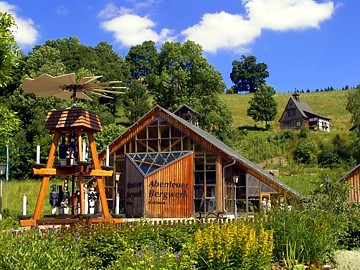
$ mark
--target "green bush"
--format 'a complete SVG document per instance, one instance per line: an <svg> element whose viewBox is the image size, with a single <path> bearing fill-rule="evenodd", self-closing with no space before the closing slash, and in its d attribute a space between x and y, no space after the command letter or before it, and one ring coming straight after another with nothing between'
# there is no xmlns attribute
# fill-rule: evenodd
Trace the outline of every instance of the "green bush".
<svg viewBox="0 0 360 270"><path fill-rule="evenodd" d="M152 269L157 270L174 269L191 269L193 265L189 257L182 256L180 253L173 252L171 249L163 250L157 250L152 245L144 249L135 252L132 250L128 250L111 265L108 269L118 269L131 270L135 269L140 270L148 270Z"/></svg>
<svg viewBox="0 0 360 270"><path fill-rule="evenodd" d="M292 206L290 211L287 207L275 207L269 214L266 220L261 216L256 221L266 228L274 231L274 258L278 261L284 261L288 265L294 265L298 263L311 264L321 264L330 261L334 251L340 247L348 229L349 224L349 220L351 213L348 201L348 186L333 181L328 177L319 187L319 189L312 195L304 199L303 202Z"/></svg>
<svg viewBox="0 0 360 270"><path fill-rule="evenodd" d="M313 164L317 162L317 144L311 141L302 141L297 147L294 152L294 158L297 162L305 164Z"/></svg>
<svg viewBox="0 0 360 270"><path fill-rule="evenodd" d="M15 235L10 231L4 231L0 232L0 269L17 269L21 270L46 269L83 269L84 261L85 259L80 256L80 247L75 238L70 241L63 241L58 237L58 233L51 230L43 231L39 231L35 229L29 229L31 230L21 232L20 234Z"/></svg>
<svg viewBox="0 0 360 270"><path fill-rule="evenodd" d="M273 246L272 231L264 230L262 227L256 230L252 223L241 220L233 223L226 223L221 226L217 223L212 223L207 229L197 231L195 234L194 242L187 246L186 250L192 259L193 258L198 269L249 269L270 269Z"/></svg>

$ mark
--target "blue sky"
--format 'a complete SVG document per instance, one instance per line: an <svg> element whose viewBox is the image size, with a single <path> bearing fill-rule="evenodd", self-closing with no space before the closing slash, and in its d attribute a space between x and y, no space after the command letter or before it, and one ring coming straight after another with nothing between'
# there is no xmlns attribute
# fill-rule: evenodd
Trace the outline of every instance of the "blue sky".
<svg viewBox="0 0 360 270"><path fill-rule="evenodd" d="M182 42L187 39L193 40L202 46L206 58L220 73L229 88L232 84L229 78L233 60L240 60L241 55L254 55L258 62L267 63L270 76L266 82L273 86L277 92L292 92L296 89L313 90L329 87L341 88L347 85L351 87L360 84L360 15L360 0L354 0L240 0L146 0L142 1L128 0L121 1L77 0L42 1L38 0L15 0L11 1L0 1L0 12L7 12L14 15L17 25L14 35L19 45L26 54L35 46L44 44L46 40L76 36L83 45L94 46L103 41L108 42L120 55L125 56L131 46L141 43L146 40L154 40L159 47L164 41L177 41Z"/></svg>

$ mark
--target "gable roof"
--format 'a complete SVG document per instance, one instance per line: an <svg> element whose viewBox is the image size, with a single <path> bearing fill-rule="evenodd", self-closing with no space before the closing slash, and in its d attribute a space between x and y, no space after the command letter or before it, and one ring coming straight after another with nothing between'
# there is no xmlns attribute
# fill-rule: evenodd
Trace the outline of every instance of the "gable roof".
<svg viewBox="0 0 360 270"><path fill-rule="evenodd" d="M303 117L307 118L306 112L310 113L315 114L312 110L310 106L304 101L299 99L293 98L295 97L290 97L290 99L294 104L297 108Z"/></svg>
<svg viewBox="0 0 360 270"><path fill-rule="evenodd" d="M199 113L189 106L185 104L182 104L177 110L173 112L174 114L178 115L178 113L191 113L195 115L199 115Z"/></svg>
<svg viewBox="0 0 360 270"><path fill-rule="evenodd" d="M344 182L350 175L354 173L360 168L360 164L359 164L354 167L343 176L336 181L338 182Z"/></svg>
<svg viewBox="0 0 360 270"><path fill-rule="evenodd" d="M314 113L310 106L309 106L307 102L304 101L299 98L295 98L294 95L293 96L289 98L288 102L279 120L280 123L281 119L282 119L287 107L288 107L290 102L292 102L296 107L302 116L307 119L310 118L316 117L327 120L331 120L330 118L324 117Z"/></svg>
<svg viewBox="0 0 360 270"><path fill-rule="evenodd" d="M261 181L283 193L297 197L302 197L302 195L289 187L277 179L271 174L261 168L209 133L192 124L171 112L157 105L135 123L127 130L108 145L110 153L114 153L118 148L129 140L135 135L142 130L145 126L153 121L158 117L162 117L166 121L175 127L198 143L202 145L210 151L219 155L230 164L233 162L242 167L249 173ZM104 149L99 154L99 159L104 160L106 156L106 150Z"/></svg>

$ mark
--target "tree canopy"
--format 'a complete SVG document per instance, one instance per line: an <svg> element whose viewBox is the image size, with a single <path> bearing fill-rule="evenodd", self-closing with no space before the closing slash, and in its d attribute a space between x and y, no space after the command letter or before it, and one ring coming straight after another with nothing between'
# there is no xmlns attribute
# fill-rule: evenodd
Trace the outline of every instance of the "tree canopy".
<svg viewBox="0 0 360 270"><path fill-rule="evenodd" d="M269 73L267 70L268 66L264 63L257 63L256 57L251 55L249 56L242 55L241 60L239 61L235 59L232 63L232 71L230 74L231 79L234 84L231 89L231 92L237 93L240 92L249 92L251 93L256 92L260 85L266 83L266 78L269 77Z"/></svg>
<svg viewBox="0 0 360 270"><path fill-rule="evenodd" d="M352 117L352 124L360 130L360 85L358 85L356 89L349 91L349 94L347 99L346 110L349 111Z"/></svg>
<svg viewBox="0 0 360 270"><path fill-rule="evenodd" d="M207 60L203 55L201 46L191 41L187 41L182 44L177 42L167 42L163 44L158 55L158 65L154 71L149 74L147 81L149 90L152 95L155 102L161 106L171 111L178 109L181 105L186 104L200 113L199 123L202 128L223 139L230 134L232 119L231 114L219 98L219 94L224 92L226 86L220 74Z"/></svg>
<svg viewBox="0 0 360 270"><path fill-rule="evenodd" d="M11 28L15 26L15 22L13 18L10 14L0 12L0 72L0 87L4 87L10 82L12 81L12 75L14 70L19 63L19 57L21 54L19 53L17 44L12 33Z"/></svg>
<svg viewBox="0 0 360 270"><path fill-rule="evenodd" d="M268 85L262 84L259 88L255 93L253 97L249 102L250 106L247 111L247 115L257 122L258 121L265 121L267 128L268 126L268 122L274 120L277 112L277 106L276 102L273 97L276 93L274 88Z"/></svg>

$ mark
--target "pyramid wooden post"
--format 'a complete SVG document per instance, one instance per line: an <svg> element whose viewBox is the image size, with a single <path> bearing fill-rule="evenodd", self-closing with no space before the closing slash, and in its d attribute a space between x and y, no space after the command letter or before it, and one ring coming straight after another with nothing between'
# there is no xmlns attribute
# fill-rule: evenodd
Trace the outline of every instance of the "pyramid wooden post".
<svg viewBox="0 0 360 270"><path fill-rule="evenodd" d="M41 214L46 195L48 189L51 176L59 176L68 177L72 175L78 176L80 187L84 186L84 176L95 177L102 209L103 218L90 218L89 221L94 223L111 221L111 217L108 206L104 186L103 177L108 176L112 176L114 170L103 170L99 160L94 137L94 133L102 131L100 120L97 114L81 108L71 107L73 108L49 111L45 127L54 132L54 135L45 167L40 168L36 165L33 169L34 175L43 175L43 178L33 216L29 219L20 220L20 225L25 226L34 226L42 224L59 224L74 223L74 220L46 220L41 220ZM59 142L62 136L67 136L68 139L75 134L77 138L79 138L77 146L78 147L77 164L67 164L67 166L60 166L54 167L55 159ZM82 135L86 135L89 139L90 151L92 160L91 164L87 163L82 160L84 150L81 145ZM80 202L81 208L80 214L84 214L84 202ZM84 198L84 189L80 188L80 198Z"/></svg>

